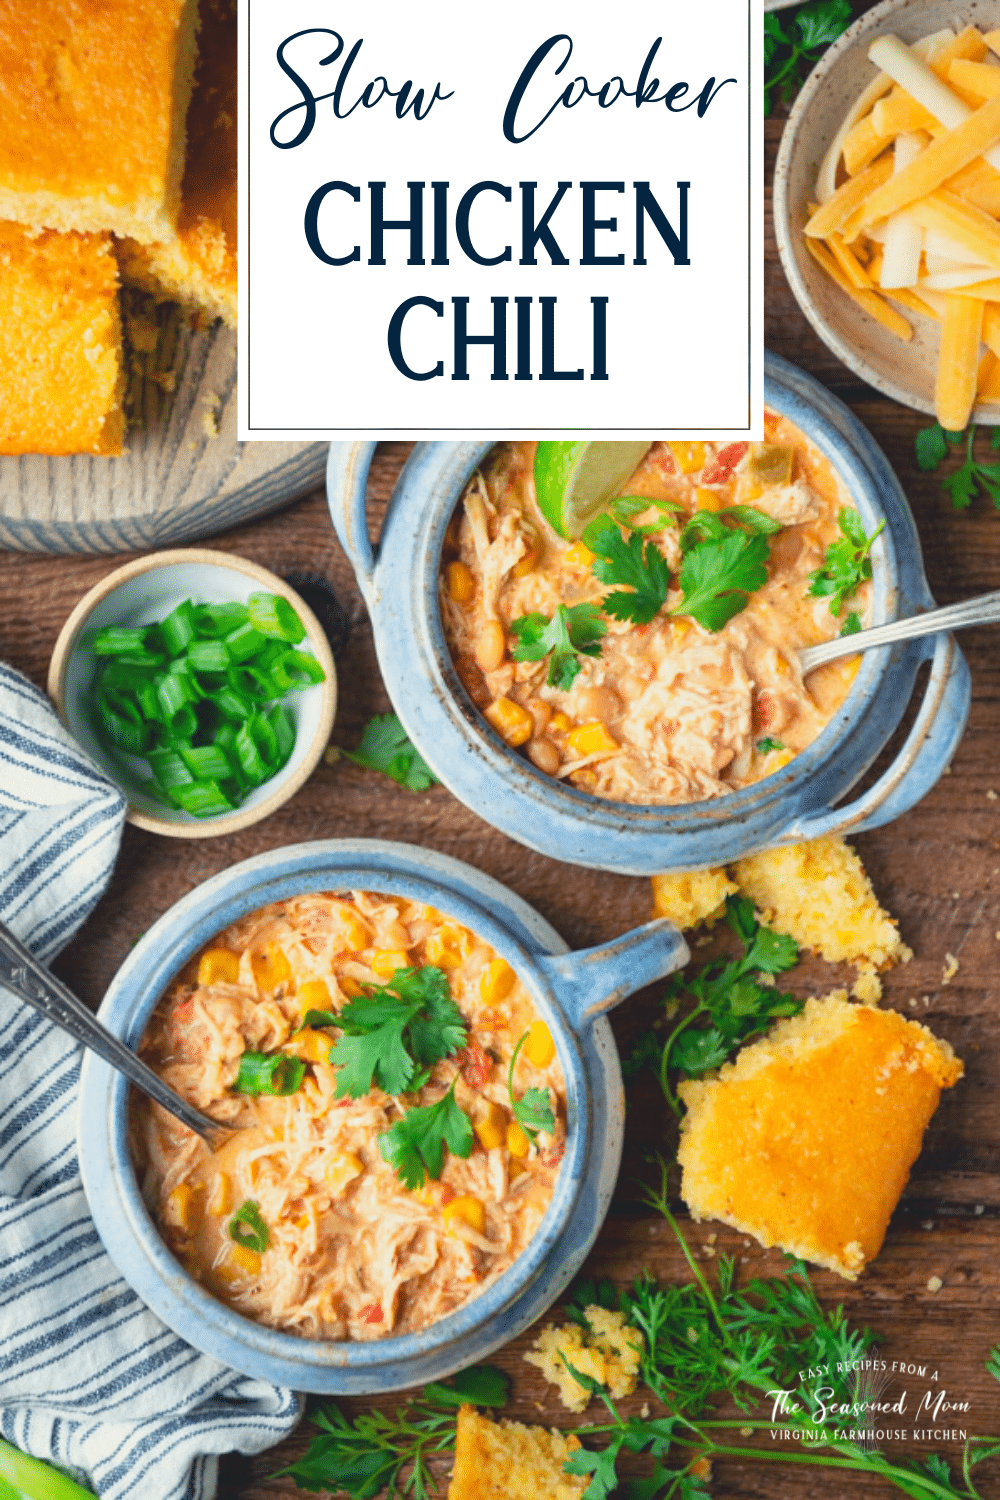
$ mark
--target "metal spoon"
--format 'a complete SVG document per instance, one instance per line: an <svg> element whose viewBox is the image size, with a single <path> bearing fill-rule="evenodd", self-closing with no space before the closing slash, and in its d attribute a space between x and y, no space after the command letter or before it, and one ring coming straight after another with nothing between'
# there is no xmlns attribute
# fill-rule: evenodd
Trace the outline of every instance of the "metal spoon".
<svg viewBox="0 0 1000 1500"><path fill-rule="evenodd" d="M985 595L862 631L798 651L803 677L822 664L872 648L936 633L982 624L1000 623L1000 591Z"/></svg>
<svg viewBox="0 0 1000 1500"><path fill-rule="evenodd" d="M29 950L4 924L0 922L0 984L106 1061L181 1122L213 1145L213 1135L221 1130L236 1128L214 1120L191 1105L165 1083L133 1052L107 1030L78 998L40 963Z"/></svg>

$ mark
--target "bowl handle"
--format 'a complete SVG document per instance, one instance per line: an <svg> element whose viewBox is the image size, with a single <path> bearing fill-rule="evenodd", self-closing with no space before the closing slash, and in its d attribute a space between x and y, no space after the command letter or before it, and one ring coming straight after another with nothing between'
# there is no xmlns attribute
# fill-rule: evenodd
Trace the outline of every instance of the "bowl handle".
<svg viewBox="0 0 1000 1500"><path fill-rule="evenodd" d="M680 968L689 961L690 955L686 942L677 928L669 921L661 918L648 923L607 944L566 954L537 956L536 961L547 977L559 1004L573 1028L579 1032L586 1030L596 1018L617 1005L630 994Z"/></svg>
<svg viewBox="0 0 1000 1500"><path fill-rule="evenodd" d="M944 632L923 641L921 656L932 659L932 667L920 711L899 754L876 783L854 801L801 818L778 842L782 844L795 843L829 834L854 834L884 825L908 811L932 788L953 757L964 731L970 705L971 687L969 668L952 634Z"/></svg>
<svg viewBox="0 0 1000 1500"><path fill-rule="evenodd" d="M332 521L339 540L353 568L366 603L370 604L374 581L375 557L368 532L366 507L368 475L377 443L360 442L334 442L330 444L327 468L327 495Z"/></svg>

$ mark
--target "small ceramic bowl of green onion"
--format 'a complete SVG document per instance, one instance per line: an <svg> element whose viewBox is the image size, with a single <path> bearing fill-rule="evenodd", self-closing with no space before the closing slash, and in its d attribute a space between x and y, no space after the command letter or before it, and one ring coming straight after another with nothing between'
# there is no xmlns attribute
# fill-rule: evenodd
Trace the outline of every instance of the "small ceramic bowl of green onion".
<svg viewBox="0 0 1000 1500"><path fill-rule="evenodd" d="M83 747L128 796L130 823L165 835L203 838L237 831L269 815L297 791L313 771L329 740L336 708L336 669L323 629L304 601L277 576L245 559L207 549L179 549L139 559L109 574L80 601L62 629L50 664L48 690L65 722Z"/></svg>

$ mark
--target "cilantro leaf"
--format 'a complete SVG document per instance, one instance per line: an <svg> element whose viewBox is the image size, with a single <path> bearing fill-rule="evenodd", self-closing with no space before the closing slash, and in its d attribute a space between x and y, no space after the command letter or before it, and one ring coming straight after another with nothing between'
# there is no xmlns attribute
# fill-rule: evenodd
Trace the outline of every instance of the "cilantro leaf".
<svg viewBox="0 0 1000 1500"><path fill-rule="evenodd" d="M555 1122L547 1091L531 1087L519 1099L515 1099L513 1088L514 1071L519 1054L530 1033L526 1030L519 1039L512 1053L508 1074L508 1089L514 1119L530 1141L534 1141L539 1131L550 1133L554 1128Z"/></svg>
<svg viewBox="0 0 1000 1500"><path fill-rule="evenodd" d="M847 616L838 634L841 637L849 636L858 633L862 630L862 624L860 616L856 611L851 611Z"/></svg>
<svg viewBox="0 0 1000 1500"><path fill-rule="evenodd" d="M750 593L762 587L767 580L768 543L764 536L749 537L740 531L732 531L723 540L698 543L687 552L681 566L679 581L683 594L681 601L670 613L689 615L707 630L718 631L734 616L746 607Z"/></svg>
<svg viewBox="0 0 1000 1500"><path fill-rule="evenodd" d="M841 0L837 3L829 4L814 0L814 3L806 4L799 9L795 17L803 48L811 49L830 44L842 33L851 19L851 9L848 0Z"/></svg>
<svg viewBox="0 0 1000 1500"><path fill-rule="evenodd" d="M765 755L774 751L779 751L785 748L782 742L768 736L757 742L756 749L759 754Z"/></svg>
<svg viewBox="0 0 1000 1500"><path fill-rule="evenodd" d="M361 741L354 751L343 751L345 756L361 767L381 772L409 790L423 791L439 781L411 742L397 715L389 713L369 720L364 728Z"/></svg>
<svg viewBox="0 0 1000 1500"><path fill-rule="evenodd" d="M821 50L843 32L851 22L851 6L848 0L814 0L800 7L794 15L794 28L790 20L784 26L772 12L764 16L764 114L769 116L774 106L790 99L819 58Z"/></svg>
<svg viewBox="0 0 1000 1500"><path fill-rule="evenodd" d="M301 1085L305 1071L305 1063L299 1058L280 1052L271 1054L246 1051L241 1055L237 1076L231 1087L234 1092L252 1096L272 1095L284 1097L295 1093Z"/></svg>
<svg viewBox="0 0 1000 1500"><path fill-rule="evenodd" d="M455 1083L454 1078L447 1092L436 1104L411 1109L387 1131L378 1137L380 1151L383 1158L396 1172L405 1187L412 1191L420 1188L428 1178L438 1179L443 1169L445 1144L457 1156L468 1159L473 1147L473 1130L468 1117L454 1099Z"/></svg>
<svg viewBox="0 0 1000 1500"><path fill-rule="evenodd" d="M600 583L619 586L630 591L605 594L601 609L614 618L638 624L649 623L665 603L669 584L669 571L665 558L655 545L634 531L625 539L619 527L608 515L601 515L588 524L583 534L583 543L596 555L591 570Z"/></svg>
<svg viewBox="0 0 1000 1500"><path fill-rule="evenodd" d="M309 1009L305 1013L296 1031L300 1031L308 1027L327 1027L339 1025L339 1013L332 1011L327 1011L316 1009Z"/></svg>
<svg viewBox="0 0 1000 1500"><path fill-rule="evenodd" d="M866 536L860 515L852 507L842 507L838 516L838 525L842 539L828 545L823 566L810 574L809 597L830 597L830 613L835 616L841 613L846 598L853 595L865 580L872 577L871 547L886 525L882 520L870 536Z"/></svg>
<svg viewBox="0 0 1000 1500"><path fill-rule="evenodd" d="M980 463L974 457L973 448L976 431L975 425L967 429L965 448L965 459L959 468L941 480L942 488L950 494L954 510L967 510L980 490L990 498L995 508L1000 509L1000 463ZM952 441L961 440L962 434L944 433L945 437ZM996 431L990 441L992 449L997 447Z"/></svg>
<svg viewBox="0 0 1000 1500"><path fill-rule="evenodd" d="M423 1387L421 1400L443 1406L459 1407L464 1404L486 1407L501 1407L505 1405L509 1397L510 1378L496 1366L482 1365L457 1372L449 1384L434 1382Z"/></svg>
<svg viewBox="0 0 1000 1500"><path fill-rule="evenodd" d="M519 639L511 654L515 661L539 661L551 652L547 683L559 689L568 691L579 672L581 665L577 655L595 657L601 654L600 642L608 630L596 604L584 603L569 607L560 603L551 619L537 612L511 620L510 630Z"/></svg>
<svg viewBox="0 0 1000 1500"><path fill-rule="evenodd" d="M584 1448L580 1448L573 1452L563 1465L564 1472L573 1475L590 1475L590 1481L583 1493L583 1500L603 1500L619 1487L616 1464L624 1439L623 1432L614 1435L608 1446L602 1450L596 1451ZM588 1379L570 1366L571 1373L583 1383Z"/></svg>
<svg viewBox="0 0 1000 1500"><path fill-rule="evenodd" d="M713 1027L702 1029L684 1030L671 1048L670 1065L690 1077L695 1077L721 1066L728 1058L729 1048L721 1032Z"/></svg>
<svg viewBox="0 0 1000 1500"><path fill-rule="evenodd" d="M348 1002L337 1015L335 1023L344 1033L331 1049L330 1060L338 1069L336 1097L362 1098L376 1081L379 1088L393 1095L415 1090L426 1078L425 1074L418 1084L418 1064L423 1070L460 1049L467 1040L467 1028L462 1014L451 998L447 976L435 966L397 970L384 986Z"/></svg>
<svg viewBox="0 0 1000 1500"><path fill-rule="evenodd" d="M915 436L915 454L918 467L925 472L934 472L949 452L944 430L939 423L935 422L928 427L919 429Z"/></svg>

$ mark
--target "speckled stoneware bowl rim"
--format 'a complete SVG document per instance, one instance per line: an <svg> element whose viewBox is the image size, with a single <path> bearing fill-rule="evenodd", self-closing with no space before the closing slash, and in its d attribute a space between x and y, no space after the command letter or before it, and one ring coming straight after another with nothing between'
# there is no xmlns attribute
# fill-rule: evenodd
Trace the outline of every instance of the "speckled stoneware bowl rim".
<svg viewBox="0 0 1000 1500"><path fill-rule="evenodd" d="M133 560L107 574L81 598L68 617L56 641L48 671L47 690L62 720L67 723L66 686L69 663L95 608L123 585L135 578L167 568L196 564L210 566L241 575L254 585L285 598L295 608L306 631L306 641L325 673L325 680L308 690L320 693L318 723L307 752L291 772L278 771L271 793L251 806L200 821L193 817L176 821L158 817L129 804L126 820L135 826L167 837L201 839L239 832L268 817L292 797L309 779L329 742L337 708L337 678L335 662L322 626L303 598L280 577L260 565L234 554L209 548L181 548L156 552ZM107 756L100 756L99 766L117 785L121 785L113 761Z"/></svg>
<svg viewBox="0 0 1000 1500"><path fill-rule="evenodd" d="M99 1012L102 1022L135 1047L154 1006L185 962L231 921L273 901L310 891L366 889L428 902L476 931L515 968L555 1040L567 1088L567 1146L552 1199L532 1240L510 1268L471 1302L419 1333L362 1343L310 1341L248 1320L204 1290L168 1251L142 1200L127 1146L127 1082L96 1055L84 1055L78 1103L78 1140L82 1177L94 1220L113 1262L144 1301L182 1338L238 1370L305 1390L344 1394L391 1390L445 1375L493 1351L543 1313L579 1268L605 1217L620 1162L624 1101L618 1056L604 1012L638 987L680 967L690 955L677 929L665 921L650 923L600 948L573 954L541 916L504 886L459 861L412 846L365 840L327 840L273 850L231 867L184 896L148 930L114 978Z"/></svg>
<svg viewBox="0 0 1000 1500"><path fill-rule="evenodd" d="M792 225L788 193L793 157L802 146L812 107L835 64L870 33L891 30L891 18L904 13L909 17L920 12L922 0L884 0L861 16L828 48L803 85L784 127L774 173L772 213L777 244L784 273L798 305L820 338L845 366L877 391L902 405L933 416L935 409L933 399L918 394L871 364L858 347L841 336L820 311L800 269L794 253L794 241L802 232L802 225ZM865 70L855 97L876 74L863 49L858 47L859 70ZM997 405L974 408L969 421L997 422Z"/></svg>

